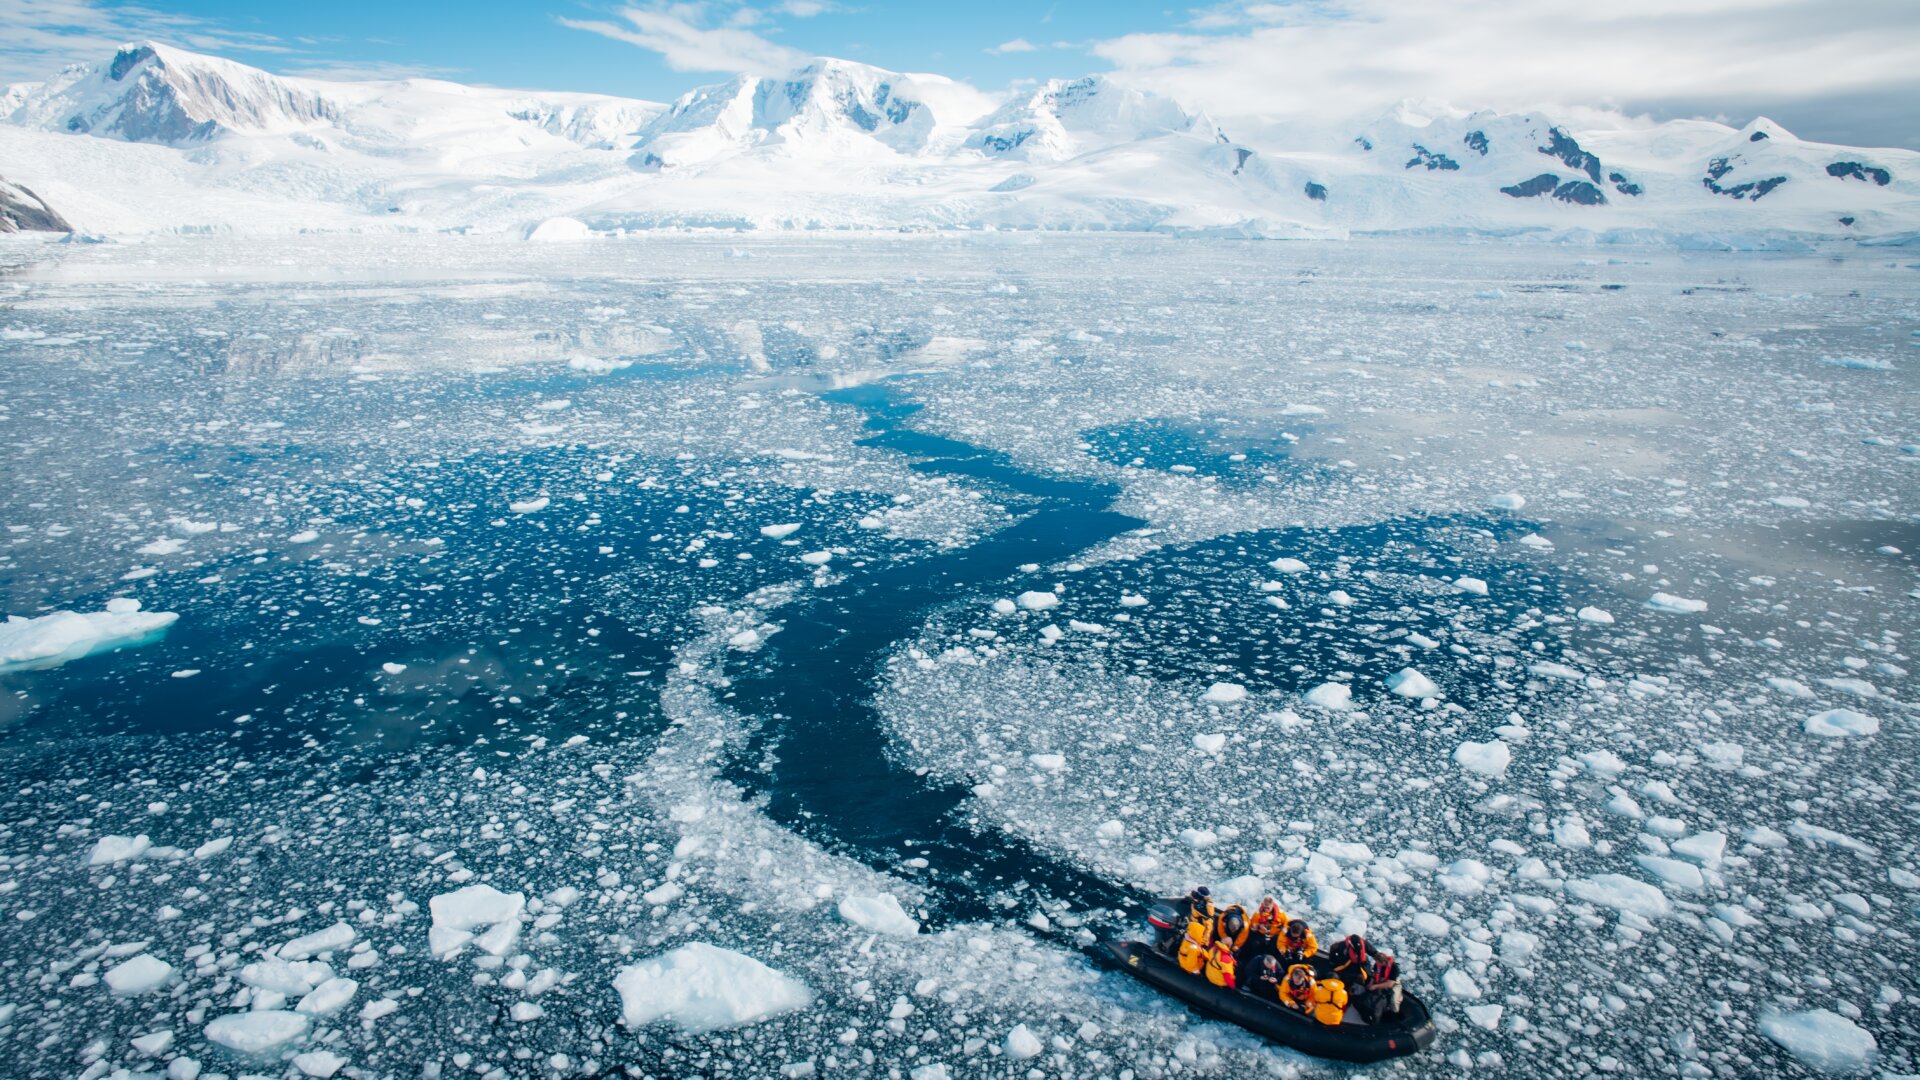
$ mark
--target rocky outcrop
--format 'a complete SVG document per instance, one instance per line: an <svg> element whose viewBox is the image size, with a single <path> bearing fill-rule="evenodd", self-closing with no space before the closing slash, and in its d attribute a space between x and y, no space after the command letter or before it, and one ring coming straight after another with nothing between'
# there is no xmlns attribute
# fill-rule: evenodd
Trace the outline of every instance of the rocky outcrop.
<svg viewBox="0 0 1920 1080"><path fill-rule="evenodd" d="M70 225L42 199L29 189L0 178L0 233L31 232L51 232L70 233L74 231Z"/></svg>

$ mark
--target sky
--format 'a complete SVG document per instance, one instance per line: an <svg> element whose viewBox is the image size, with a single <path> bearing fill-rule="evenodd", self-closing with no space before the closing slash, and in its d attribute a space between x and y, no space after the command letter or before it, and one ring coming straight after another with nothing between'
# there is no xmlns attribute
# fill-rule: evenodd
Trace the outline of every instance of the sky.
<svg viewBox="0 0 1920 1080"><path fill-rule="evenodd" d="M775 74L820 54L955 78L994 94L1054 78L1102 73L1170 94L1223 120L1283 125L1373 116L1404 100L1498 109L1607 109L1657 119L1700 115L1739 124L1764 114L1805 139L1920 149L1920 0L1252 0L1191 6L1111 0L892 2L884 0L723 0L671 3L570 0L425 0L263 4L224 0L0 0L0 83L40 78L71 61L102 61L119 41L151 38L289 74L344 78L429 76L494 86L598 92L665 102L698 85L742 73Z"/></svg>

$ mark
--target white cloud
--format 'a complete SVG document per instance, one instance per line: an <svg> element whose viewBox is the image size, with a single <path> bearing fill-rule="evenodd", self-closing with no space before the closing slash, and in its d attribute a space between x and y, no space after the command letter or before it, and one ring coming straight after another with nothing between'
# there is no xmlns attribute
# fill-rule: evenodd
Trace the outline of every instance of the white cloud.
<svg viewBox="0 0 1920 1080"><path fill-rule="evenodd" d="M800 18L807 18L840 10L839 5L828 0L784 0L778 6L778 10L784 14Z"/></svg>
<svg viewBox="0 0 1920 1080"><path fill-rule="evenodd" d="M730 19L727 26L700 26L695 22L703 13L698 5L679 5L669 8L625 7L618 13L628 26L597 20L558 19L562 25L626 42L659 54L670 68L681 71L766 75L779 74L805 64L809 58L804 53L773 42Z"/></svg>
<svg viewBox="0 0 1920 1080"><path fill-rule="evenodd" d="M1036 51L1040 47L1020 36L989 48L984 51L997 55L1032 52Z"/></svg>
<svg viewBox="0 0 1920 1080"><path fill-rule="evenodd" d="M104 62L121 43L151 38L195 50L211 52L289 52L294 51L271 35L229 30L210 20L161 11L136 4L108 6L96 0L0 0L0 83L43 79L66 64L81 61Z"/></svg>
<svg viewBox="0 0 1920 1080"><path fill-rule="evenodd" d="M1112 63L1126 80L1177 96L1220 117L1277 120L1376 113L1403 99L1444 100L1463 106L1519 109L1560 104L1608 105L1669 115L1724 111L1738 116L1866 95L1892 101L1920 101L1920 4L1909 0L1617 0L1421 0L1315 0L1310 2L1233 4L1200 11L1181 31L1132 34L1095 43L1094 53Z"/></svg>

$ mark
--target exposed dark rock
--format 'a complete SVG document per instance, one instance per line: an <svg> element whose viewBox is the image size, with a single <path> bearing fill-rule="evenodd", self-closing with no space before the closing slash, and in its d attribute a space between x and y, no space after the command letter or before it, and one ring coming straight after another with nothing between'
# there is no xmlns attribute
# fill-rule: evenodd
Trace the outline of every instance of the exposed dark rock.
<svg viewBox="0 0 1920 1080"><path fill-rule="evenodd" d="M1326 202L1328 197L1328 188L1316 182L1308 181L1305 185L1305 195L1312 200Z"/></svg>
<svg viewBox="0 0 1920 1080"><path fill-rule="evenodd" d="M27 231L72 233L74 229L31 190L0 178L0 234Z"/></svg>
<svg viewBox="0 0 1920 1080"><path fill-rule="evenodd" d="M1360 146L1363 151L1371 151L1374 147L1372 142L1364 136L1357 136L1353 141Z"/></svg>
<svg viewBox="0 0 1920 1080"><path fill-rule="evenodd" d="M1579 205L1606 205L1605 195L1592 183L1576 179L1561 185L1554 190L1553 195L1557 200Z"/></svg>
<svg viewBox="0 0 1920 1080"><path fill-rule="evenodd" d="M1489 141L1484 132L1479 130L1474 130L1464 136L1463 141L1469 148L1474 150L1484 157L1489 151Z"/></svg>
<svg viewBox="0 0 1920 1080"><path fill-rule="evenodd" d="M1629 180L1624 174L1618 171L1610 172L1608 178L1620 193L1630 196L1640 196L1644 190L1642 186Z"/></svg>
<svg viewBox="0 0 1920 1080"><path fill-rule="evenodd" d="M1878 186L1886 186L1891 183L1892 177L1890 171L1884 168L1864 165L1858 162L1833 162L1826 167L1827 174L1832 177L1844 179L1850 178L1865 181L1870 180Z"/></svg>
<svg viewBox="0 0 1920 1080"><path fill-rule="evenodd" d="M1838 220L1841 225L1850 227L1854 224L1856 219L1852 216L1841 216Z"/></svg>
<svg viewBox="0 0 1920 1080"><path fill-rule="evenodd" d="M1766 140L1770 137L1765 131L1755 131L1750 135L1749 142L1757 142Z"/></svg>
<svg viewBox="0 0 1920 1080"><path fill-rule="evenodd" d="M1709 191L1737 199L1756 201L1786 182L1788 178L1784 176L1776 176L1731 186L1723 186L1718 182L1734 168L1734 163L1727 158L1715 158L1709 162L1703 184Z"/></svg>
<svg viewBox="0 0 1920 1080"><path fill-rule="evenodd" d="M1560 178L1554 173L1544 173L1530 179L1513 185L1502 187L1501 192L1515 198L1528 198L1554 192L1560 184Z"/></svg>
<svg viewBox="0 0 1920 1080"><path fill-rule="evenodd" d="M1593 182L1598 183L1601 177L1601 162L1596 156L1580 147L1577 141L1558 128L1551 128L1549 145L1538 148L1540 152L1559 159L1569 167L1585 172Z"/></svg>
<svg viewBox="0 0 1920 1080"><path fill-rule="evenodd" d="M1437 154L1418 144L1414 144L1412 148L1416 154L1403 166L1408 169L1423 165L1429 170L1457 171L1459 167L1457 162L1443 154Z"/></svg>
<svg viewBox="0 0 1920 1080"><path fill-rule="evenodd" d="M1233 175L1239 175L1249 159L1254 156L1254 152L1246 148L1235 148L1237 159L1236 164L1232 171Z"/></svg>
<svg viewBox="0 0 1920 1080"><path fill-rule="evenodd" d="M983 146L999 153L1004 153L1013 149L1022 144L1035 133L1033 129L1021 129L1009 136L986 134L980 138Z"/></svg>

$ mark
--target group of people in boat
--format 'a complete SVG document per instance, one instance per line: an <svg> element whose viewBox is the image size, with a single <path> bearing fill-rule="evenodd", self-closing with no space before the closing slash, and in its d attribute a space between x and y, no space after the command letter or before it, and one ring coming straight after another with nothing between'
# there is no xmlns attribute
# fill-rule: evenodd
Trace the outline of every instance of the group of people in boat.
<svg viewBox="0 0 1920 1080"><path fill-rule="evenodd" d="M1320 947L1310 926L1302 919L1290 918L1269 895L1251 915L1239 904L1216 906L1207 887L1197 887L1180 903L1185 932L1163 927L1155 947L1174 958L1182 969L1217 986L1240 990L1330 1025L1340 1024L1350 1003L1367 1024L1390 1020L1400 1013L1403 998L1400 966L1394 957L1371 946L1361 934L1350 934L1327 950L1325 961L1332 975L1320 978L1313 961Z"/></svg>

